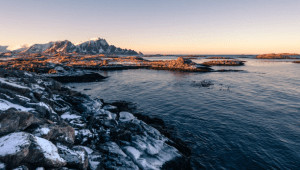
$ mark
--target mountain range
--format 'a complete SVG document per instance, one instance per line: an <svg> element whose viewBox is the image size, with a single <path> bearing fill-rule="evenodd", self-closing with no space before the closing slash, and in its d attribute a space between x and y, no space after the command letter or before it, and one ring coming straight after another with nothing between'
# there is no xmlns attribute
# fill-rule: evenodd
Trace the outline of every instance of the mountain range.
<svg viewBox="0 0 300 170"><path fill-rule="evenodd" d="M109 45L105 39L99 38L95 38L97 39L90 40L82 43L76 44L76 45L69 41L68 40L51 42L43 44L35 44L27 48L23 49L18 49L10 52L25 54L36 53L54 54L57 53L61 53L68 54L66 53L87 54L110 54L129 55L133 55L142 54L130 49L124 49L117 47L113 45ZM7 46L0 46L0 52L9 52L9 50L7 50Z"/></svg>

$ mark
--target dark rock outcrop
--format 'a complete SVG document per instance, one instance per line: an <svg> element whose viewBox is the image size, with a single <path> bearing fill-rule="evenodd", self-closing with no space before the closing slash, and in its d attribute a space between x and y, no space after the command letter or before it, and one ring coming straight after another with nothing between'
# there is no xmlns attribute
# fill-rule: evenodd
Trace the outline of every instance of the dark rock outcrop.
<svg viewBox="0 0 300 170"><path fill-rule="evenodd" d="M98 73L92 72L87 72L89 73L80 74L82 73L77 74L67 75L54 75L48 76L51 78L55 80L63 83L76 82L95 82L100 81L106 78Z"/></svg>

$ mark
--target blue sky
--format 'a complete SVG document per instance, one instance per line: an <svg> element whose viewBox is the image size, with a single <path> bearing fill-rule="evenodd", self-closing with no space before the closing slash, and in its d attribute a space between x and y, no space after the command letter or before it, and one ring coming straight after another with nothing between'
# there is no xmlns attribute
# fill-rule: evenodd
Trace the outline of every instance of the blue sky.
<svg viewBox="0 0 300 170"><path fill-rule="evenodd" d="M125 48L129 48L146 53L201 54L251 54L277 52L291 52L300 53L300 0L294 0L102 0L4 0L0 0L1 7L0 14L0 44L15 47L23 44L44 43L51 41L67 39L75 43L97 37L103 37L110 43Z"/></svg>

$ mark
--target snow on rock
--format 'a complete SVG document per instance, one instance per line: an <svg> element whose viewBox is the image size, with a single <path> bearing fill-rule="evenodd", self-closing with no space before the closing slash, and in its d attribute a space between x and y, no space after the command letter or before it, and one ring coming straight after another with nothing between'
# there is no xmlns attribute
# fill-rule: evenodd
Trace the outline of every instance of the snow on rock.
<svg viewBox="0 0 300 170"><path fill-rule="evenodd" d="M9 167L13 167L18 166L21 162L34 164L37 163L42 164L46 166L53 167L60 167L65 165L65 161L59 156L56 146L49 141L45 139L34 136L28 133L22 132L15 132L0 138L0 161L7 163Z"/></svg>
<svg viewBox="0 0 300 170"><path fill-rule="evenodd" d="M0 170L5 170L6 169L6 165L4 163L0 162Z"/></svg>
<svg viewBox="0 0 300 170"><path fill-rule="evenodd" d="M31 108L27 108L17 104L12 103L6 100L0 99L0 110L8 110L10 108L14 108L20 111L27 111L27 112L35 109Z"/></svg>
<svg viewBox="0 0 300 170"><path fill-rule="evenodd" d="M75 131L72 127L67 124L44 124L46 125L42 125L35 129L32 133L36 136L44 138L52 141L59 142L67 144L73 144L75 139Z"/></svg>
<svg viewBox="0 0 300 170"><path fill-rule="evenodd" d="M60 167L65 165L66 163L64 159L60 157L59 153L58 155L58 150L56 146L51 142L45 139L39 137L35 137L35 140L37 144L37 147L42 154L43 154L44 158L43 162L45 163L43 164L53 167Z"/></svg>
<svg viewBox="0 0 300 170"><path fill-rule="evenodd" d="M106 168L115 169L139 169L137 165L132 161L130 157L126 155L118 145L114 142L107 142L99 146L101 151L102 151L105 153L109 152L109 155L101 155L103 156L101 164L104 169Z"/></svg>
<svg viewBox="0 0 300 170"><path fill-rule="evenodd" d="M120 112L120 116L119 121L124 122L130 121L134 119L135 118L131 113L127 112Z"/></svg>
<svg viewBox="0 0 300 170"><path fill-rule="evenodd" d="M29 88L15 83L8 82L7 79L3 78L0 78L0 83L3 87L4 85L7 86L13 87L17 89L21 89L30 90Z"/></svg>
<svg viewBox="0 0 300 170"><path fill-rule="evenodd" d="M3 157L10 155L24 154L22 155L25 156L28 154L28 149L31 143L30 138L30 134L21 132L16 132L18 133L14 133L1 137L0 140L0 159L4 159Z"/></svg>
<svg viewBox="0 0 300 170"><path fill-rule="evenodd" d="M38 128L32 133L36 136L40 136L39 137L46 135L48 135L48 134L50 131L50 129L46 127L41 127L43 128Z"/></svg>
<svg viewBox="0 0 300 170"><path fill-rule="evenodd" d="M62 119L68 119L69 120L81 118L81 116L73 114L70 114L70 112L67 112L62 115L61 116Z"/></svg>

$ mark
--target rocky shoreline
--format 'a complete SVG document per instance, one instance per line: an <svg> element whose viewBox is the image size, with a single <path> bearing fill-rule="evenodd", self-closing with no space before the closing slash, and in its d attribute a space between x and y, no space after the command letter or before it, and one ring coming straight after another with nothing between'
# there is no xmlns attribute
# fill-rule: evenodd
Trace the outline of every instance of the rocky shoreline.
<svg viewBox="0 0 300 170"><path fill-rule="evenodd" d="M190 169L189 157L190 151L180 140L173 137L165 131L163 121L138 114L133 114L121 104L113 103L109 104L100 99L92 99L88 96L72 90L58 82L43 75L39 75L22 71L0 69L0 169L10 169L19 167L25 169L48 168L61 169L69 169L73 168L78 169Z"/></svg>

